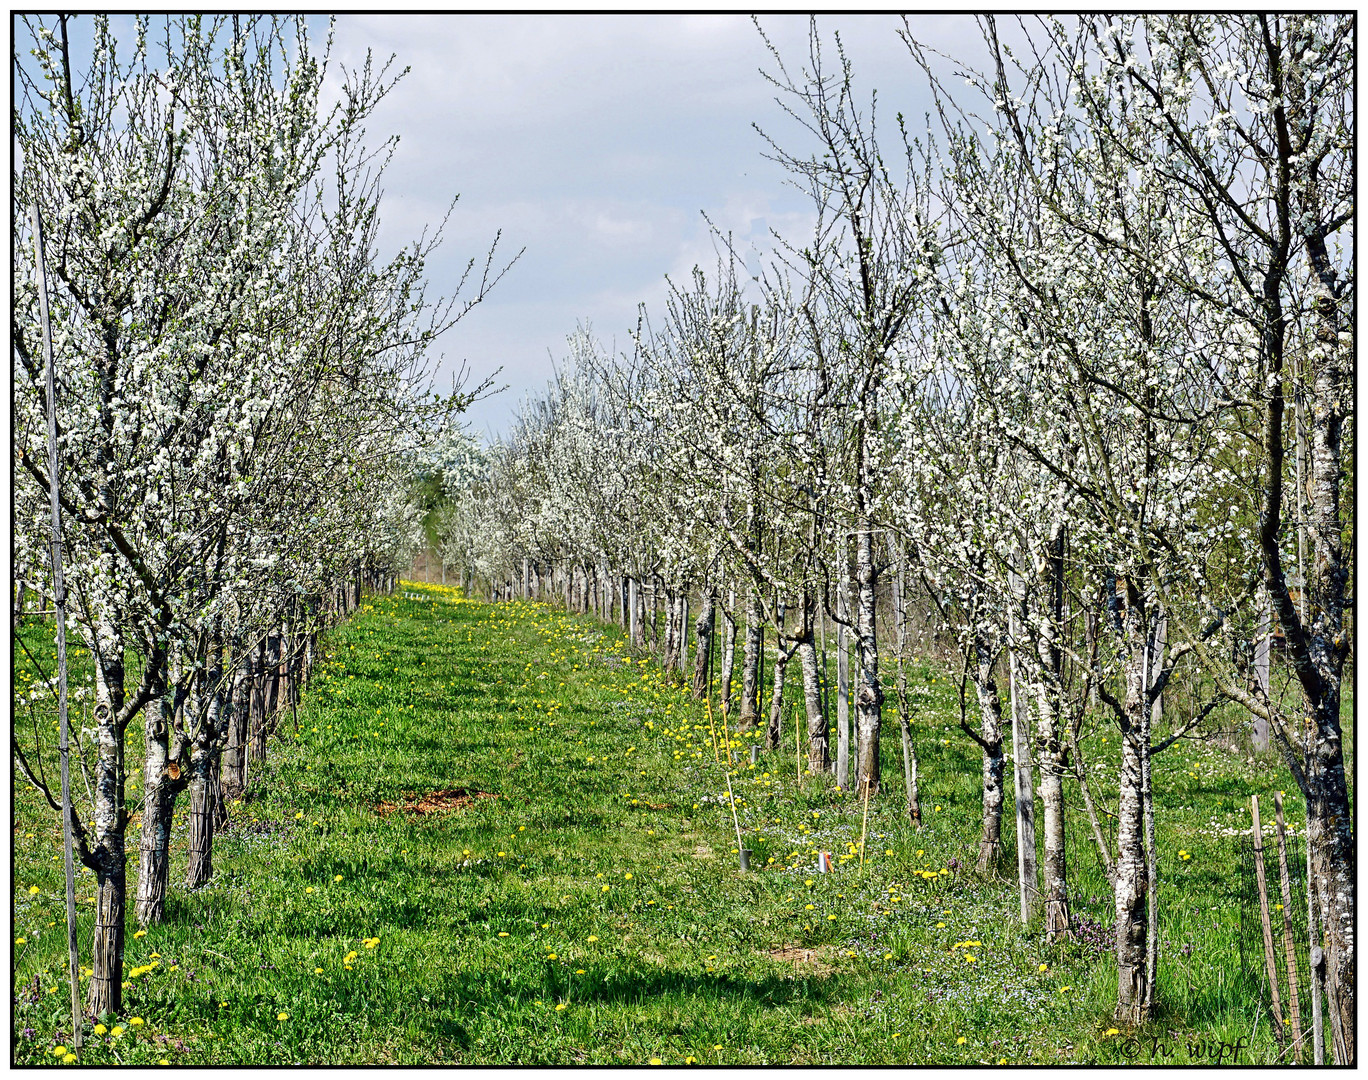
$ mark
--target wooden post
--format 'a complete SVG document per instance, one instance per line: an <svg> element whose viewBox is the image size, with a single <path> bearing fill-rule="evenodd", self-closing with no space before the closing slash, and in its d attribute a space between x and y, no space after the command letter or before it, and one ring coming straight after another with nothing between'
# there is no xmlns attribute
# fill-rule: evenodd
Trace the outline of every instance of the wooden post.
<svg viewBox="0 0 1368 1080"><path fill-rule="evenodd" d="M1316 892L1312 870L1309 840L1306 845L1306 898L1308 919L1310 988L1312 1005L1313 1059L1315 1065L1324 1065L1324 1052L1322 1002L1324 990L1323 974L1324 952L1317 934L1316 903Z"/></svg>
<svg viewBox="0 0 1368 1080"><path fill-rule="evenodd" d="M1294 1059L1300 1062L1302 1055L1301 1044L1302 1036L1297 965L1291 925L1291 890L1287 859L1282 799L1281 792L1274 794L1276 829L1282 903L1282 928L1288 980L1288 998L1294 1050Z"/></svg>
<svg viewBox="0 0 1368 1080"><path fill-rule="evenodd" d="M55 409L55 378L42 227L39 208L36 202L32 205L31 222L35 247L39 307L44 349L47 408L49 486L51 518L51 539L50 552L56 627L61 795L71 1013L74 1049L80 1050L83 1041L75 899L72 820L73 814L70 785L68 698L66 644L66 602L61 545L61 515L59 493L59 466Z"/></svg>
<svg viewBox="0 0 1368 1080"><path fill-rule="evenodd" d="M1252 806L1252 827L1253 847L1266 965L1272 999L1275 1033L1280 1044L1285 1036L1276 965L1276 959L1271 926L1261 834L1261 827L1257 796L1251 796Z"/></svg>
<svg viewBox="0 0 1368 1080"><path fill-rule="evenodd" d="M748 853L744 847L735 806L735 800L730 781L730 769L724 766L724 773L727 783L729 798L737 839L740 862L742 871L748 869Z"/></svg>
<svg viewBox="0 0 1368 1080"><path fill-rule="evenodd" d="M864 800L861 842L860 843L860 867L863 872L865 847L867 835L867 824L869 804L870 784L867 777L862 780Z"/></svg>

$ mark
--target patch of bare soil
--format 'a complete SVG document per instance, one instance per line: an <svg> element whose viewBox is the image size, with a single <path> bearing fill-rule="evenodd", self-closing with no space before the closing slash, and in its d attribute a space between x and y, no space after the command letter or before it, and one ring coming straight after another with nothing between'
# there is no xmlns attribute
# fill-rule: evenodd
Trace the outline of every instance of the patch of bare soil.
<svg viewBox="0 0 1368 1080"><path fill-rule="evenodd" d="M398 812L419 816L448 811L461 811L481 799L498 798L498 794L463 788L455 788L420 794L406 793L402 801L397 803L383 802L375 804L375 812L382 817Z"/></svg>
<svg viewBox="0 0 1368 1080"><path fill-rule="evenodd" d="M810 948L795 944L789 944L765 951L764 955L775 961L795 964L795 974L824 975L834 970L834 967L821 959L822 948Z"/></svg>

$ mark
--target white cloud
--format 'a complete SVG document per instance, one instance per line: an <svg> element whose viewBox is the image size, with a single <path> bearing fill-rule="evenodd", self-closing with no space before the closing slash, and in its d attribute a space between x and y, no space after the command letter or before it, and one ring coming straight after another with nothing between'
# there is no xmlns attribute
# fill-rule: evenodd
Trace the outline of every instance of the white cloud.
<svg viewBox="0 0 1368 1080"><path fill-rule="evenodd" d="M770 160L753 123L792 146L801 134L774 102L774 89L758 71L774 64L749 18L738 15L641 16L343 15L336 22L335 58L355 67L368 49L411 69L367 125L374 140L396 132L402 137L385 182L382 242L391 249L440 218L453 194L461 193L441 253L429 266L434 292L450 291L469 257L481 256L500 228L509 254L524 246L527 252L497 290L442 342L449 366L465 357L478 375L503 363L511 392L474 410L476 424L502 430L524 393L551 378L548 350L557 357L577 323L590 321L598 334L624 347L642 301L660 314L667 273L681 281L697 264L711 275L717 254L702 210L744 250L768 247L769 228L800 241L811 227L812 209ZM913 124L929 105L892 15L822 18L824 32L839 28L864 96L876 85L884 119L901 109ZM795 74L807 58L807 18L771 15L760 22ZM936 38L977 33L963 17L916 22Z"/></svg>

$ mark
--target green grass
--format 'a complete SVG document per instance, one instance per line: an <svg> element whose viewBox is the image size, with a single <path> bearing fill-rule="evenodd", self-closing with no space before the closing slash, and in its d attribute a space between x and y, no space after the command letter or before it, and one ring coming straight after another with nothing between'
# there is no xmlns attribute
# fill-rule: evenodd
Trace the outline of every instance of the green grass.
<svg viewBox="0 0 1368 1080"><path fill-rule="evenodd" d="M1116 971L1104 944L1046 945L1038 927L1020 927L1014 882L973 875L980 815L979 752L957 729L956 685L925 665L913 671L925 826L914 831L902 815L900 745L891 722L882 748L886 790L869 808L867 859L857 858L864 808L821 776L796 781L793 733L749 768L750 735L735 733L737 817L759 873L740 874L725 775L714 759L707 712L600 623L529 602L495 606L459 600L453 590L405 583L393 597L374 598L328 640L328 660L279 738L215 846L215 879L195 894L173 888L165 923L128 942L127 969L157 966L130 980L121 1035L88 1036L81 1063L614 1064L1117 1063L1149 1060L1151 1045L1108 1034ZM1156 761L1162 943L1156 1016L1148 1031L1187 1063L1185 1041L1253 1039L1239 1063L1271 1062L1277 1055L1253 986L1239 975L1234 833L1247 819L1248 794L1294 789L1281 765L1230 754L1224 743L1183 743ZM15 1064L55 1063L54 1046L69 1043L58 822L26 785L14 789ZM1075 789L1068 789L1073 913L1111 933L1111 897ZM1101 806L1113 810L1116 737L1100 726L1086 744ZM442 813L378 812L452 788L491 794ZM81 873L82 945L88 949L93 876ZM173 844L173 882L185 870L184 810ZM25 632L38 658L51 657L50 629ZM817 850L837 856L836 873L816 874ZM131 732L128 752L136 776L142 735ZM1299 830L1302 801L1292 793L1287 817Z"/></svg>

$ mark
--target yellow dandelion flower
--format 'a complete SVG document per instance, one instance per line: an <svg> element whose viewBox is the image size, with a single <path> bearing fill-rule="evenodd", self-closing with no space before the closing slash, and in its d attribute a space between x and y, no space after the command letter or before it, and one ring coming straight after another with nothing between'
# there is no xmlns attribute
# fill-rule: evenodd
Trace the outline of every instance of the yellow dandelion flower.
<svg viewBox="0 0 1368 1080"><path fill-rule="evenodd" d="M277 1019L279 1022L283 1022L289 1019L288 1013L282 1011L277 1014Z"/></svg>
<svg viewBox="0 0 1368 1080"><path fill-rule="evenodd" d="M134 1016L129 1019L129 1025L132 1027L138 1027L143 1026L145 1022L141 1017Z"/></svg>
<svg viewBox="0 0 1368 1080"><path fill-rule="evenodd" d="M957 1039L957 1045L964 1045L967 1040L965 1036L959 1036Z"/></svg>

